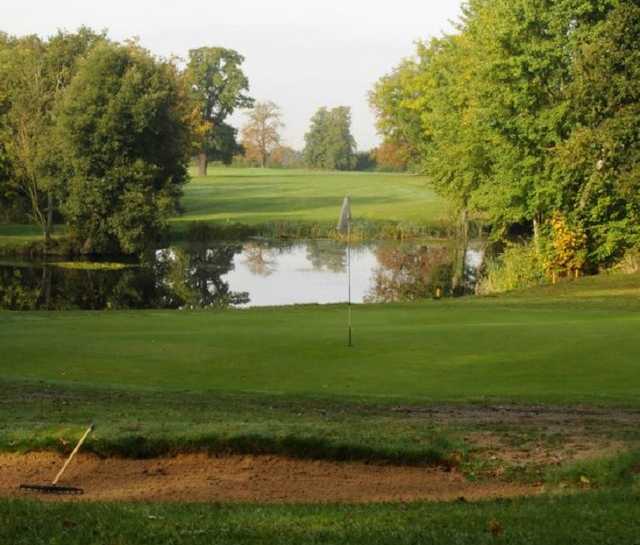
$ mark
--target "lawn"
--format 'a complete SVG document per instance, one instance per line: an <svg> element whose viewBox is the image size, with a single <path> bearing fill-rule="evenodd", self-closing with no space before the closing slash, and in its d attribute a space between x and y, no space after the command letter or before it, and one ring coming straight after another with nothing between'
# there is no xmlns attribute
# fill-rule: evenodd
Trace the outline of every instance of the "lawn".
<svg viewBox="0 0 640 545"><path fill-rule="evenodd" d="M399 226L412 234L439 234L449 215L447 203L430 188L428 178L405 174L268 169L241 169L219 167L210 169L207 177L194 177L185 187L181 204L185 212L171 220L171 229L174 235L183 236L193 223L209 225L216 234L234 237L250 234L297 237L326 236L335 225L343 198L348 194L352 195L354 219L363 235L382 239L381 231L385 225ZM29 244L41 241L42 237L37 225L0 225L0 252L12 253ZM64 226L57 226L57 233L64 232Z"/></svg>
<svg viewBox="0 0 640 545"><path fill-rule="evenodd" d="M0 224L0 251L9 253L14 250L17 250L25 246L42 240L42 231L37 225L11 224Z"/></svg>
<svg viewBox="0 0 640 545"><path fill-rule="evenodd" d="M404 174L349 172L331 172L300 170L211 168L207 177L194 177L186 187L182 203L185 209L185 214L173 220L175 225L197 221L215 223L238 223L251 225L274 222L303 222L315 224L336 223L340 206L345 195L352 195L354 219L361 220L395 222L407 222L421 224L439 222L446 218L446 204L430 187L428 178Z"/></svg>
<svg viewBox="0 0 640 545"><path fill-rule="evenodd" d="M532 291L519 296L432 301L415 304L363 305L354 310L355 348L345 348L345 306L321 306L205 312L145 311L113 312L4 312L0 314L0 343L3 347L2 376L4 380L22 380L147 390L242 393L264 393L272 395L354 398L388 403L502 400L528 402L583 403L637 405L640 398L639 276L602 276L550 290Z"/></svg>
<svg viewBox="0 0 640 545"><path fill-rule="evenodd" d="M346 505L292 506L148 504L43 504L31 502L0 502L0 542L15 545L38 545L48 543L71 545L106 543L136 545L163 543L220 544L238 545L264 543L299 544L405 545L432 544L480 545L484 544L607 545L636 545L640 543L640 494L629 491L614 491L571 496L477 503L373 505L358 506Z"/></svg>

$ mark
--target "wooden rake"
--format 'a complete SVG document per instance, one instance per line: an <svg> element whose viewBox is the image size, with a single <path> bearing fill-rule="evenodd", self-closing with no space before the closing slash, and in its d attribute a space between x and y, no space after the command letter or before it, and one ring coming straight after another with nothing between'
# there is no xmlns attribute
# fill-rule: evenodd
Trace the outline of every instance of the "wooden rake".
<svg viewBox="0 0 640 545"><path fill-rule="evenodd" d="M84 493L84 489L80 488L60 485L58 483L69 465L82 446L88 436L95 428L94 424L92 424L85 432L70 455L67 459L51 484L21 484L19 488L22 490L37 492L48 494L60 494L79 495Z"/></svg>

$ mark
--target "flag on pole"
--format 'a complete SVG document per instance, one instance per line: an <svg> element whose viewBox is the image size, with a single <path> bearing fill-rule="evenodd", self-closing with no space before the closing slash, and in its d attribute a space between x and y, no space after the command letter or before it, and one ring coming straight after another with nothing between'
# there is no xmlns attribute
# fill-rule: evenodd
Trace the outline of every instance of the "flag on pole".
<svg viewBox="0 0 640 545"><path fill-rule="evenodd" d="M351 212L351 200L349 196L344 199L337 228L339 233L343 235L348 234L350 225L352 219Z"/></svg>
<svg viewBox="0 0 640 545"><path fill-rule="evenodd" d="M352 321L351 298L351 223L352 219L351 212L351 200L349 196L344 199L337 228L339 234L347 236L347 268L348 290L348 347L352 347Z"/></svg>

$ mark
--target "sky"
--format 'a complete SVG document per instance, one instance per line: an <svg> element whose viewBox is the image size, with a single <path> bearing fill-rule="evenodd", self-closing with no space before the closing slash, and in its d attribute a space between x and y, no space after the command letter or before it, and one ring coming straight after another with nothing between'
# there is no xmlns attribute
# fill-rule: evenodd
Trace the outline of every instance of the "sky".
<svg viewBox="0 0 640 545"><path fill-rule="evenodd" d="M258 100L272 100L282 108L286 127L282 133L286 144L301 150L311 116L321 106L351 106L353 120L352 131L360 150L372 149L380 141L375 130L375 119L368 105L367 95L377 80L415 50L415 42L451 31L451 23L459 16L462 0L184 0L177 1L155 0L2 0L0 30L15 35L34 34L48 36L60 29L72 31L84 24L98 30L107 29L111 38L117 40L138 37L143 46L160 56L177 55L186 59L189 49L205 46L219 46L236 49L246 58L244 67L251 84L251 95ZM243 113L237 113L230 123L238 128L244 121Z"/></svg>

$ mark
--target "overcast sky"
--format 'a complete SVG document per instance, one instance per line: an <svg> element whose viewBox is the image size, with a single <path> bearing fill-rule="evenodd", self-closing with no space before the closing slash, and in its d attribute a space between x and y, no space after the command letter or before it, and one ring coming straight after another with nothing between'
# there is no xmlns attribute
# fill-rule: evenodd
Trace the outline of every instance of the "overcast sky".
<svg viewBox="0 0 640 545"><path fill-rule="evenodd" d="M367 93L377 79L414 51L413 42L452 30L450 22L458 17L462 0L180 0L1 0L0 30L17 35L35 33L46 36L61 28L71 31L82 25L108 30L111 38L119 40L137 36L143 45L156 54L186 56L189 49L207 45L234 48L246 57L245 69L251 83L251 95L260 100L272 100L281 106L285 117L285 140L290 145L301 149L310 117L321 106L351 105L353 112L353 132L360 149L369 149L377 144L373 117L367 104ZM243 117L236 115L231 123L237 126L243 122Z"/></svg>

